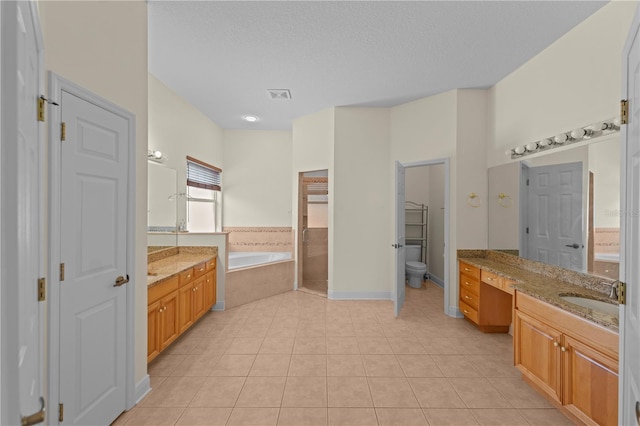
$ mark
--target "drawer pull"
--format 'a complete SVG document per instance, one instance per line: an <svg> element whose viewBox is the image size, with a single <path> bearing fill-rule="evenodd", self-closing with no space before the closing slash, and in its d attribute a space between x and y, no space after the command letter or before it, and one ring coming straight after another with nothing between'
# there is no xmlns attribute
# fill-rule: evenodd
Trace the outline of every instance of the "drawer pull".
<svg viewBox="0 0 640 426"><path fill-rule="evenodd" d="M471 269L465 267L464 270L467 271L471 271Z"/></svg>
<svg viewBox="0 0 640 426"><path fill-rule="evenodd" d="M494 279L490 277L485 278L489 281L493 281Z"/></svg>
<svg viewBox="0 0 640 426"><path fill-rule="evenodd" d="M472 286L471 285L469 282L465 281L464 284L468 286Z"/></svg>
<svg viewBox="0 0 640 426"><path fill-rule="evenodd" d="M559 345L559 343L554 341L553 344L554 347L558 347Z"/></svg>
<svg viewBox="0 0 640 426"><path fill-rule="evenodd" d="M470 312L465 309L463 309L463 312L466 314L470 314L468 313Z"/></svg>
<svg viewBox="0 0 640 426"><path fill-rule="evenodd" d="M205 268L203 267L198 270L200 271L204 271Z"/></svg>
<svg viewBox="0 0 640 426"><path fill-rule="evenodd" d="M467 295L465 295L464 298L468 300L469 300L471 299L472 298Z"/></svg>
<svg viewBox="0 0 640 426"><path fill-rule="evenodd" d="M191 278L191 274L189 274L188 273L187 278Z"/></svg>

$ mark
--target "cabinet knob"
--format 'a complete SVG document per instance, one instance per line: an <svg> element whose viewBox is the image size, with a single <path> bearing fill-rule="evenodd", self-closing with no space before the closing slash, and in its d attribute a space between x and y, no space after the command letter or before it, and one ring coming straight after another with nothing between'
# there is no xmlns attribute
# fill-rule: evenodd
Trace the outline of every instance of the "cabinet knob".
<svg viewBox="0 0 640 426"><path fill-rule="evenodd" d="M468 295L465 295L464 298L468 300L471 299Z"/></svg>
<svg viewBox="0 0 640 426"><path fill-rule="evenodd" d="M567 347L561 346L561 350L562 352L566 352L567 349L565 348Z"/></svg>
<svg viewBox="0 0 640 426"><path fill-rule="evenodd" d="M472 271L470 269L465 267L464 270L467 271Z"/></svg>
<svg viewBox="0 0 640 426"><path fill-rule="evenodd" d="M554 347L558 347L559 345L559 343L555 341L554 340L553 345Z"/></svg>

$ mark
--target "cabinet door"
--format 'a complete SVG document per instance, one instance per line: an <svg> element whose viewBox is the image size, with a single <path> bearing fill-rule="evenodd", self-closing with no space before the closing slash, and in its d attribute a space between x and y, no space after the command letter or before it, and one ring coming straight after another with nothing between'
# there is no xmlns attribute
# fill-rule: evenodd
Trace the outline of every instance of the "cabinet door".
<svg viewBox="0 0 640 426"><path fill-rule="evenodd" d="M160 344L159 321L161 305L161 301L157 301L149 305L148 306L148 329L147 362L149 362L155 358L160 352Z"/></svg>
<svg viewBox="0 0 640 426"><path fill-rule="evenodd" d="M528 378L537 385L552 398L560 403L561 397L561 352L560 348L561 338L560 332L516 310L514 338L515 363L517 368Z"/></svg>
<svg viewBox="0 0 640 426"><path fill-rule="evenodd" d="M193 315L194 319L197 319L204 314L205 310L204 299L204 285L205 281L204 277L195 281L193 287Z"/></svg>
<svg viewBox="0 0 640 426"><path fill-rule="evenodd" d="M205 277L204 287L205 307L206 310L210 309L216 302L216 273L215 268L213 271L206 274Z"/></svg>
<svg viewBox="0 0 640 426"><path fill-rule="evenodd" d="M582 343L568 336L564 336L564 357L563 362L564 380L563 403L570 412L587 424L616 425L618 421L618 363L610 358Z"/></svg>
<svg viewBox="0 0 640 426"><path fill-rule="evenodd" d="M179 336L178 315L178 291L176 291L162 299L162 310L160 318L160 340L161 350L163 349L175 340Z"/></svg>
<svg viewBox="0 0 640 426"><path fill-rule="evenodd" d="M178 327L179 333L183 332L190 327L194 320L193 309L193 292L194 282L181 287L178 291Z"/></svg>

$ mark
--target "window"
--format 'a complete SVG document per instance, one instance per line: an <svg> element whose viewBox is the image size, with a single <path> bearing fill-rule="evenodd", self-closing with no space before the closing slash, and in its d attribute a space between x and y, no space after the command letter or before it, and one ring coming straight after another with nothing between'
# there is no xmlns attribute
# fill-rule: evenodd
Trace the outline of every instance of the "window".
<svg viewBox="0 0 640 426"><path fill-rule="evenodd" d="M218 192L221 192L221 169L191 157L187 157L187 229L191 232L215 232L216 228L218 205Z"/></svg>

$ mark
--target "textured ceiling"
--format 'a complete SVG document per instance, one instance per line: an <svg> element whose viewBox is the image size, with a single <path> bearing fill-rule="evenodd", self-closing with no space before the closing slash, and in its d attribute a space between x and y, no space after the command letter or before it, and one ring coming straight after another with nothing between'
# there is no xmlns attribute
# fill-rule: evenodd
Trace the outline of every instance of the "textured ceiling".
<svg viewBox="0 0 640 426"><path fill-rule="evenodd" d="M150 1L148 6L149 20L149 71L224 129L290 129L293 119L333 106L391 106L456 88L483 88L491 86L526 62L605 4L601 1L349 1L276 1ZM290 89L292 99L287 101L270 99L266 89ZM259 116L259 122L245 123L241 117L248 114Z"/></svg>

